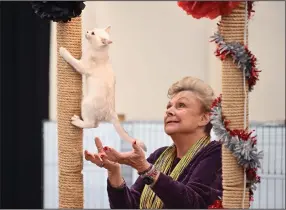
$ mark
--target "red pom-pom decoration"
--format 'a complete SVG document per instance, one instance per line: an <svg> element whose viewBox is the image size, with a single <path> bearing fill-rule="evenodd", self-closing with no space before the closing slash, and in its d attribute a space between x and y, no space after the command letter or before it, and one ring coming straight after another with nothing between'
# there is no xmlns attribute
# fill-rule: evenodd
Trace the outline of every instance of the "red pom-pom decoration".
<svg viewBox="0 0 286 210"><path fill-rule="evenodd" d="M177 3L179 7L183 9L189 15L197 19L204 18L214 19L222 15L228 15L242 2L238 1L178 1Z"/></svg>

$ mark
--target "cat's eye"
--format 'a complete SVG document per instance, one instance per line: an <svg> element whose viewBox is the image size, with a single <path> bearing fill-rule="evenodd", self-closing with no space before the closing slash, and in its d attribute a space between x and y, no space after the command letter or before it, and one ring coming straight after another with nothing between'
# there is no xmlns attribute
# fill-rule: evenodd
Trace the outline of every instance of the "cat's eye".
<svg viewBox="0 0 286 210"><path fill-rule="evenodd" d="M93 32L90 34L94 35L96 33Z"/></svg>

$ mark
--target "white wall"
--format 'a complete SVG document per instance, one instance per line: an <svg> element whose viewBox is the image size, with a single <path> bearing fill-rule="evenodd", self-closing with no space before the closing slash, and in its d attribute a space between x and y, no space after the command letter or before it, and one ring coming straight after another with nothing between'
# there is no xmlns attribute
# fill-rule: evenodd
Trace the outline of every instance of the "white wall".
<svg viewBox="0 0 286 210"><path fill-rule="evenodd" d="M249 39L250 47L259 59L259 63L263 72L261 72L261 78L257 85L256 90L254 91L250 101L250 115L253 119L263 121L265 119L275 120L276 119L285 119L285 2L269 2L260 2L257 5L257 11L251 26Z"/></svg>
<svg viewBox="0 0 286 210"><path fill-rule="evenodd" d="M112 38L114 42L110 50L113 67L117 77L116 96L116 106L117 112L126 114L127 120L161 120L167 100L166 96L168 87L177 80L188 75L198 77L210 83L218 95L221 90L220 62L213 54L215 45L209 42L209 38L216 30L216 24L218 20L196 20L188 16L172 1L165 2L105 1L86 2L86 8L83 12L83 30L95 27L104 27L112 24ZM250 119L262 121L284 119L285 113L285 26L285 2L257 2L255 15L249 26L249 48L257 56L262 70L261 77L250 97ZM50 120L56 120L56 82L55 23L52 27L51 78L50 105Z"/></svg>

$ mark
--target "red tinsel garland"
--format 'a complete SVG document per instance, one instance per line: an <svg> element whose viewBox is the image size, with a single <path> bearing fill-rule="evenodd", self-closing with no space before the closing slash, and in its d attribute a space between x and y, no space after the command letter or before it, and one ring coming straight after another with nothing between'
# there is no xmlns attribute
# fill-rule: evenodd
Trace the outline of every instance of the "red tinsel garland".
<svg viewBox="0 0 286 210"><path fill-rule="evenodd" d="M187 15L191 15L192 17L197 19L204 18L214 19L218 17L218 16L227 15L231 14L234 9L238 7L241 2L237 1L178 1L177 3L179 7L186 11ZM258 78L258 72L261 72L256 69L256 59L254 55L252 55L250 51L246 47L246 51L251 59L250 65L251 63L252 68L250 72L250 77L248 81L250 87L254 86ZM252 133L245 130L232 130L227 127L230 121L226 120L224 116L222 116L223 123L227 131L232 136L237 136L244 141L248 140ZM247 179L253 183L260 183L260 177L256 175L257 168L248 168L246 172ZM221 199L215 200L213 204L207 208L214 209L223 209L222 201ZM248 18L250 18L253 11L253 1L247 1ZM220 54L217 50L217 56L220 56L221 59L224 60L227 54L231 52L227 52ZM217 106L221 101L221 95L213 103L212 107ZM254 146L257 141L255 136L251 138ZM253 200L253 193L250 188L250 200Z"/></svg>
<svg viewBox="0 0 286 210"><path fill-rule="evenodd" d="M249 77L247 81L249 86L250 92L252 89L256 84L259 79L259 72L261 72L261 70L258 70L256 66L257 64L257 58L251 52L246 45L245 47L244 45L245 50L247 54L250 59L250 73ZM224 52L220 52L220 44L222 43L217 43L216 42L217 46L215 53L215 56L219 57L221 61L225 60L228 55L233 56L235 56L234 52L227 50L222 51ZM214 41L213 39L212 41ZM219 23L218 24L219 26Z"/></svg>
<svg viewBox="0 0 286 210"><path fill-rule="evenodd" d="M249 86L251 87L255 85L258 79L260 70L257 69L256 66L257 59L251 52L246 45L245 48L248 54L251 59L251 67L252 65L251 71L251 75L248 81Z"/></svg>
<svg viewBox="0 0 286 210"><path fill-rule="evenodd" d="M242 2L238 1L179 1L178 0L177 5L185 11L189 15L197 19L204 18L214 19L222 15L228 15ZM251 12L255 12L252 10L253 6L253 2L252 1L248 1L248 18L249 16L250 18Z"/></svg>
<svg viewBox="0 0 286 210"><path fill-rule="evenodd" d="M227 131L232 136L238 136L240 140L247 141L251 135L253 131L241 130L236 129L232 130L228 127L230 121L225 119L225 116L222 115L222 119L224 126ZM246 176L247 180L251 183L247 183L246 187L250 187L251 184L256 183L260 183L260 176L257 175L257 168L247 168L246 171ZM222 200L215 200L213 204L207 207L210 209L223 209ZM219 97L214 100L211 106L211 108L213 108L219 106L219 104L221 104L222 99L222 95L219 96ZM253 193L252 189L249 189L250 196L248 200L253 201ZM256 136L252 136L251 139L253 143L253 145L256 145L257 141Z"/></svg>
<svg viewBox="0 0 286 210"><path fill-rule="evenodd" d="M223 209L222 202L222 200L215 200L213 204L208 207L210 209Z"/></svg>

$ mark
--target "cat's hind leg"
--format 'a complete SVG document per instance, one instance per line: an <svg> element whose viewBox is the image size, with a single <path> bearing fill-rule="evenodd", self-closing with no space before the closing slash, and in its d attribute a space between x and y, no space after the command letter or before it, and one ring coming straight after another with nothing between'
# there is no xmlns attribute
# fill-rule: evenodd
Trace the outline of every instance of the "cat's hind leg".
<svg viewBox="0 0 286 210"><path fill-rule="evenodd" d="M75 115L71 118L72 122L72 124L78 127L85 128L94 128L98 127L98 123L96 115L97 113L93 100L87 97L85 97L82 102L81 109L82 120L79 116Z"/></svg>
<svg viewBox="0 0 286 210"><path fill-rule="evenodd" d="M79 116L75 115L71 118L71 123L75 126L81 128L94 128L98 127L98 123L94 122L84 121L82 119L81 120Z"/></svg>

